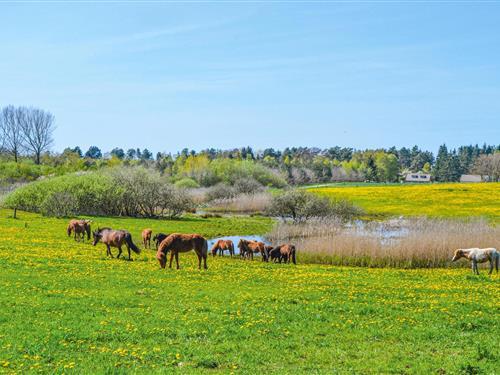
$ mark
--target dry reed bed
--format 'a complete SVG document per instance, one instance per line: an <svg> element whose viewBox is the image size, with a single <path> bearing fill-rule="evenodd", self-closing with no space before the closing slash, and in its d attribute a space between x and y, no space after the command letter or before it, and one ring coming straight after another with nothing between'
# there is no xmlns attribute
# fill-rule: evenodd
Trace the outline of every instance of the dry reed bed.
<svg viewBox="0 0 500 375"><path fill-rule="evenodd" d="M270 205L271 199L271 194L267 192L261 192L253 194L241 194L233 198L225 199L219 199L212 201L206 211L219 212L242 213L255 213L264 212L266 208Z"/></svg>
<svg viewBox="0 0 500 375"><path fill-rule="evenodd" d="M335 220L312 220L305 224L295 225L287 223L279 223L267 237L273 243L293 242L300 251L300 257L303 262L356 266L417 268L448 267L452 265L450 261L454 250L458 248L481 247L500 247L500 226L491 226L485 221L467 221L421 218L405 220L346 226ZM465 265L463 261L456 265Z"/></svg>

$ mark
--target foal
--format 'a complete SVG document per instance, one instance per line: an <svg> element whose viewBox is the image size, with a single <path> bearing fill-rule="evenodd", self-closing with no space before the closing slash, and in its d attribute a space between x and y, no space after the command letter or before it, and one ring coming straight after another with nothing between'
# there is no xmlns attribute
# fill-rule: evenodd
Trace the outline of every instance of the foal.
<svg viewBox="0 0 500 375"><path fill-rule="evenodd" d="M232 241L230 240L221 240L223 239L216 241L212 248L211 247L211 252L214 257L218 254L216 253L219 252L219 256L223 256L225 250L228 250L231 257L233 257L234 253L234 245Z"/></svg>
<svg viewBox="0 0 500 375"><path fill-rule="evenodd" d="M72 219L69 223L67 228L67 232L68 236L71 236L72 232L74 232L74 237L75 241L85 240L85 234L87 234L87 240L90 240L91 228L90 224L93 222L90 220L80 220Z"/></svg>
<svg viewBox="0 0 500 375"><path fill-rule="evenodd" d="M144 229L141 234L145 250L146 249L148 248L151 249L151 242L152 230L148 228L146 229Z"/></svg>
<svg viewBox="0 0 500 375"><path fill-rule="evenodd" d="M471 248L469 249L457 249L454 254L452 261L452 263L463 257L471 261L472 265L472 269L473 273L479 275L478 263L490 262L490 269L489 274L492 274L494 264L495 264L496 272L498 273L499 262L500 258L500 252L493 248L486 248L482 249L478 248Z"/></svg>

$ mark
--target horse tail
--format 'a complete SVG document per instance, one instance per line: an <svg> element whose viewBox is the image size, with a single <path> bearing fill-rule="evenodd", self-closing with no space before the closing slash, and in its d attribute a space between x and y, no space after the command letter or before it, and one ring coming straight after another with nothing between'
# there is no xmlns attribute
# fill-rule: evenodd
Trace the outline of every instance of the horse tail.
<svg viewBox="0 0 500 375"><path fill-rule="evenodd" d="M297 264L296 261L296 251L295 247L293 247L291 253L292 260L293 264L297 265L295 264Z"/></svg>
<svg viewBox="0 0 500 375"><path fill-rule="evenodd" d="M235 252L234 251L234 244L232 241L229 243L229 248L231 256L232 254L233 256Z"/></svg>
<svg viewBox="0 0 500 375"><path fill-rule="evenodd" d="M137 254L138 254L141 252L140 248L137 247L132 241L132 237L130 233L128 233L125 235L125 239L126 243L129 247L131 249Z"/></svg>
<svg viewBox="0 0 500 375"><path fill-rule="evenodd" d="M208 242L204 237L203 239L202 248L201 250L202 256L206 259L208 251Z"/></svg>
<svg viewBox="0 0 500 375"><path fill-rule="evenodd" d="M495 255L496 255L495 258L495 264L496 272L498 273L499 264L500 260L500 252L497 251Z"/></svg>
<svg viewBox="0 0 500 375"><path fill-rule="evenodd" d="M87 234L87 240L90 240L91 236L91 228L90 223L87 223L85 226L85 230Z"/></svg>

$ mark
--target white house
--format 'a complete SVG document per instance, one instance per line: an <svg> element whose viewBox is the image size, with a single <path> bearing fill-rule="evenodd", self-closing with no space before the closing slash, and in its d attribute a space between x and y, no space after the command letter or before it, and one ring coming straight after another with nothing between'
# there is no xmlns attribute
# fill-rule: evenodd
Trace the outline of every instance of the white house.
<svg viewBox="0 0 500 375"><path fill-rule="evenodd" d="M423 182L421 183L427 182L431 182L431 176L432 175L420 172L419 172L415 173L408 173L405 178L405 182Z"/></svg>
<svg viewBox="0 0 500 375"><path fill-rule="evenodd" d="M460 182L482 182L483 180L481 175L461 175L460 180Z"/></svg>

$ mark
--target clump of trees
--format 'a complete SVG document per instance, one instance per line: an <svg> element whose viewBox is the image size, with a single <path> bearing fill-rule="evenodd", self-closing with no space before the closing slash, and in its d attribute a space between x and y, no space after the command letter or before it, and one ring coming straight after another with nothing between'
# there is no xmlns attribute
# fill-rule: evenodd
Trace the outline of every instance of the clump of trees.
<svg viewBox="0 0 500 375"><path fill-rule="evenodd" d="M11 154L16 163L22 154L28 153L34 156L34 160L36 164L40 164L42 153L48 151L53 142L53 132L55 128L55 118L51 113L37 108L20 106L16 107L10 105L1 109L0 114L0 144L5 152Z"/></svg>
<svg viewBox="0 0 500 375"><path fill-rule="evenodd" d="M350 202L345 200L337 201L333 201L327 198L316 195L300 189L290 189L272 198L270 206L267 211L267 215L280 217L284 220L291 220L295 223L301 223L313 218L335 217L343 221L348 221L363 214L363 210Z"/></svg>
<svg viewBox="0 0 500 375"><path fill-rule="evenodd" d="M144 168L120 168L113 170L98 172L92 172L80 175L67 175L34 182L18 189L7 196L4 202L4 206L16 210L22 210L41 213L48 216L97 215L105 215L109 216L120 215L138 217L159 217L174 218L178 217L185 211L193 210L193 203L188 193L183 189L177 188L157 172L151 171Z"/></svg>

